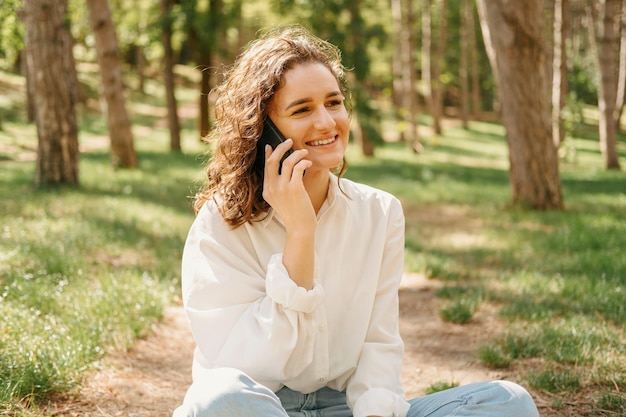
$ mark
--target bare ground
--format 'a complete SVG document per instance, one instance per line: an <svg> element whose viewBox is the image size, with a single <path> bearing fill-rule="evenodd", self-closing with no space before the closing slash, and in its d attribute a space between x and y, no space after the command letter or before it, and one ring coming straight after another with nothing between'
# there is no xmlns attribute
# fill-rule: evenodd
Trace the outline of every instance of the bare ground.
<svg viewBox="0 0 626 417"><path fill-rule="evenodd" d="M99 370L89 375L76 393L52 403L45 409L46 415L63 417L90 416L169 417L176 406L180 403L191 380L191 358L194 345L182 308L174 306L167 311L164 319L149 336L138 341L133 348L126 352L113 352L102 361ZM497 320L495 312L486 308L477 314L470 324L458 325L442 321L439 317L435 292L440 283L417 275L406 275L400 291L401 309L401 320L400 327L406 346L405 362L402 372L402 377L408 397L422 395L427 387L434 383L444 382L464 384L482 380L503 378L517 380L512 370L496 372L481 365L476 354L480 346L489 342L495 335L503 330L504 323ZM564 410L554 414L549 411L548 398L536 399L544 416L574 416Z"/></svg>

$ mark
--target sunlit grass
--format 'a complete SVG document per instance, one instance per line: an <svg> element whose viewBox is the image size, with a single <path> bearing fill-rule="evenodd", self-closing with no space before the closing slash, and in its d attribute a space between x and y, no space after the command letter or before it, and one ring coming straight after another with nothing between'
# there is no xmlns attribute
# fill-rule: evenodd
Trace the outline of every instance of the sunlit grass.
<svg viewBox="0 0 626 417"><path fill-rule="evenodd" d="M537 372L530 372L528 379L531 387L549 392L555 393L576 392L581 386L581 374L575 370L568 368L560 368L554 369L550 368L545 370Z"/></svg>
<svg viewBox="0 0 626 417"><path fill-rule="evenodd" d="M442 391L459 386L459 383L455 381L441 381L432 384L428 386L425 390L425 394L430 394Z"/></svg>

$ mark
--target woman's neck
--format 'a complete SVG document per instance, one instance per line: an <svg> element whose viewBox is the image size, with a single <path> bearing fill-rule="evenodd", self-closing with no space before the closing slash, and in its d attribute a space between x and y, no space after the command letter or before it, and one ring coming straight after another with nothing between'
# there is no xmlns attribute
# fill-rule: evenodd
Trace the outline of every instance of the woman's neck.
<svg viewBox="0 0 626 417"><path fill-rule="evenodd" d="M323 171L307 172L303 178L304 185L306 189L314 209L316 213L318 213L327 197L329 186L330 171L326 170L321 170Z"/></svg>

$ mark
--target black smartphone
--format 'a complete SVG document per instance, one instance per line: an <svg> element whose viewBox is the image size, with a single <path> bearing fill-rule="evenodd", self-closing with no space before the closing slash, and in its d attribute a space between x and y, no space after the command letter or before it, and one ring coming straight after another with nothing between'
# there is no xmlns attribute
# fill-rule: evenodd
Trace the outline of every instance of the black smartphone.
<svg viewBox="0 0 626 417"><path fill-rule="evenodd" d="M265 157L265 145L268 144L274 149L281 143L285 141L286 139L267 115L264 120L263 130L260 138L257 143L257 150L255 166L258 171L262 174L264 173ZM293 153L293 149L289 149L283 156L281 159L279 169L279 174L280 174L283 162L289 155Z"/></svg>

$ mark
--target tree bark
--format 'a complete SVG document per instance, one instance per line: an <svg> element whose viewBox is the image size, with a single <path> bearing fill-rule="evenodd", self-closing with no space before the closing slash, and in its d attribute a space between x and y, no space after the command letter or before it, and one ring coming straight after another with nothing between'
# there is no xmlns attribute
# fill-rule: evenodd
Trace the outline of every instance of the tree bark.
<svg viewBox="0 0 626 417"><path fill-rule="evenodd" d="M619 34L618 29L619 13L621 9L621 0L601 0L598 4L599 8L597 18L596 31L597 57L598 67L601 75L600 80L598 99L599 115L599 127L600 145L607 169L620 169L617 152L615 107L617 99L617 75Z"/></svg>
<svg viewBox="0 0 626 417"><path fill-rule="evenodd" d="M392 0L392 13L394 21L394 78L393 82L394 94L394 102L397 108L399 129L401 139L407 141L409 145L416 152L421 152L423 148L420 142L418 127L418 100L416 88L417 78L415 66L415 38L413 34L414 13L411 0Z"/></svg>
<svg viewBox="0 0 626 417"><path fill-rule="evenodd" d="M491 67L493 70L493 74L496 92L493 105L493 109L496 114L500 112L499 94L500 84L499 75L497 70L496 55L492 39L490 27L485 16L484 6L482 1L478 0L476 1L479 17L479 21L486 53ZM497 37L497 34L493 35Z"/></svg>
<svg viewBox="0 0 626 417"><path fill-rule="evenodd" d="M461 7L460 40L460 54L459 73L461 96L461 113L462 126L466 129L468 128L469 112L469 99L470 95L468 78L469 78L468 58L469 54L469 32L474 28L469 26L470 19L468 17L472 12L472 4L471 0L462 0Z"/></svg>
<svg viewBox="0 0 626 417"><path fill-rule="evenodd" d="M405 0L402 8L404 31L406 39L404 43L406 58L403 64L403 76L406 88L405 93L405 104L408 111L407 118L407 140L411 146L411 148L414 152L419 153L423 151L423 146L421 143L419 133L419 123L418 116L419 112L417 90L416 92L417 77L415 65L415 51L416 49L414 31L414 23L415 15L412 0Z"/></svg>
<svg viewBox="0 0 626 417"><path fill-rule="evenodd" d="M32 87L34 103L34 116L37 127L38 145L35 185L39 188L63 183L70 184L79 184L78 160L79 156L76 110L77 87L74 83L71 54L71 41L66 18L67 0L24 0L27 48L26 60L27 76Z"/></svg>
<svg viewBox="0 0 626 417"><path fill-rule="evenodd" d="M142 95L146 94L145 86L146 78L146 60L144 46L140 44L136 44L134 49L136 65L136 69L138 80L138 84L137 89ZM141 28L138 27L138 33L141 33Z"/></svg>
<svg viewBox="0 0 626 417"><path fill-rule="evenodd" d="M468 36L468 41L469 57L471 64L471 104L472 102L471 112L472 118L479 120L482 118L481 94L480 81L480 69L476 37L475 18L475 14L473 5L474 1L470 1L469 9L470 9L467 15L467 25L469 29Z"/></svg>
<svg viewBox="0 0 626 417"><path fill-rule="evenodd" d="M162 22L162 41L164 52L163 72L165 85L168 114L168 124L170 132L170 150L175 151L181 151L180 130L180 125L177 110L177 103L175 95L175 82L173 70L174 62L174 55L171 41L172 35L172 29L170 12L172 5L171 0L161 0Z"/></svg>
<svg viewBox="0 0 626 417"><path fill-rule="evenodd" d="M362 117L356 118L355 125L358 125L357 130L360 130L360 134L355 135L356 142L360 145L363 156L373 156L375 152L375 147L372 139L373 123L372 110L369 104L369 95L367 91L366 83L369 73L369 61L362 59L367 56L364 30L365 26L361 14L361 4L360 0L353 0L349 5L348 9L350 25L349 35L346 41L348 46L347 50L355 67L353 72L355 87L353 90L355 101L356 113L359 113Z"/></svg>
<svg viewBox="0 0 626 417"><path fill-rule="evenodd" d="M404 79L403 63L406 59L406 52L408 48L405 45L408 39L407 33L405 33L405 26L403 22L402 0L390 0L393 23L392 27L393 33L393 43L394 47L392 57L392 98L395 109L396 118L398 126L399 138L401 141L405 141L406 122L405 118L406 109L403 109L405 100L404 97L407 90L405 77Z"/></svg>
<svg viewBox="0 0 626 417"><path fill-rule="evenodd" d="M565 103L567 88L567 50L565 41L567 28L567 0L554 0L554 6L553 39L553 58L552 81L552 93L551 97L552 107L552 127L553 143L558 149L565 135L562 113Z"/></svg>
<svg viewBox="0 0 626 417"><path fill-rule="evenodd" d="M115 30L113 25L107 0L87 0L90 25L94 34L97 52L97 57L101 74L103 99L102 105L106 114L111 144L111 157L114 168L134 168L138 165L136 153L135 153L130 121L125 103L124 90L122 75L121 62Z"/></svg>
<svg viewBox="0 0 626 417"><path fill-rule="evenodd" d="M441 80L442 64L447 42L447 18L446 14L447 8L447 0L439 0L438 33L435 53L431 61L431 77L432 113L434 131L439 136L442 132L441 120L443 115L443 90Z"/></svg>
<svg viewBox="0 0 626 417"><path fill-rule="evenodd" d="M563 209L563 204L557 154L552 140L549 105L547 95L539 92L547 91L548 85L545 75L545 42L542 31L542 22L543 2L539 0L526 0L524 9L516 3L505 0L478 0L482 27L488 28L484 35L493 47L491 57L495 65L494 70L499 86L507 86L498 90L500 99L503 123L506 129L506 136L509 149L510 171L513 204L528 206L537 209Z"/></svg>
<svg viewBox="0 0 626 417"><path fill-rule="evenodd" d="M433 100L433 96L432 61L433 54L432 37L432 25L431 4L431 0L423 0L422 5L421 23L422 25L422 42L421 67L422 79L425 90L424 94L427 107L429 114L433 117L435 104Z"/></svg>
<svg viewBox="0 0 626 417"><path fill-rule="evenodd" d="M26 42L25 48L19 53L23 56L20 60L20 69L21 73L26 79L25 97L26 105L26 114L28 122L35 122L35 111L34 86L33 87L34 81L28 77L28 66L29 46Z"/></svg>
<svg viewBox="0 0 626 417"><path fill-rule="evenodd" d="M212 71L210 63L212 57L209 54L198 67L201 73L200 82L199 110L198 121L198 127L201 141L210 133L210 121L209 114L210 110L209 101L209 96L211 89L211 71Z"/></svg>
<svg viewBox="0 0 626 417"><path fill-rule="evenodd" d="M621 118L626 100L626 0L622 0L621 22L620 27L620 37L619 60L618 85L617 89L616 110L616 131L619 132L621 128Z"/></svg>
<svg viewBox="0 0 626 417"><path fill-rule="evenodd" d="M556 0L543 0L543 12L542 16L543 20L543 34L545 41L545 65L546 79L548 82L550 88L546 89L545 93L548 98L548 102L551 103L553 90L552 85L554 66L554 51L555 41L554 37L555 33L555 4Z"/></svg>

